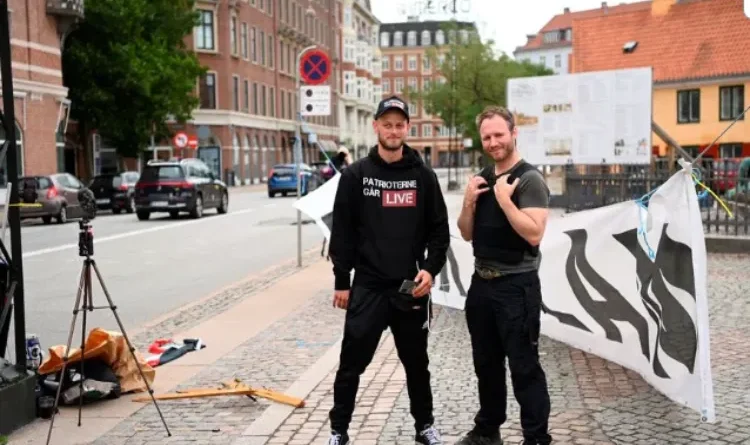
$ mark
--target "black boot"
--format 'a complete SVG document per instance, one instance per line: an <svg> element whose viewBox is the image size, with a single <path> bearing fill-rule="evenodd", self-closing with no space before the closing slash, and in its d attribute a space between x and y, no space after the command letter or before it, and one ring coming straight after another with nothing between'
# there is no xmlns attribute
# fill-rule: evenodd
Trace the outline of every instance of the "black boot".
<svg viewBox="0 0 750 445"><path fill-rule="evenodd" d="M503 441L501 438L499 432L491 435L483 435L479 433L475 430L473 430L456 442L455 445L503 445Z"/></svg>

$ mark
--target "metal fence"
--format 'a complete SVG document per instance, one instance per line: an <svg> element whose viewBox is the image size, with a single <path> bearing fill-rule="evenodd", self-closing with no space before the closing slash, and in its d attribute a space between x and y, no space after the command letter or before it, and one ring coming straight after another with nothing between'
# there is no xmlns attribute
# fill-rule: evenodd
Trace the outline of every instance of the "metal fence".
<svg viewBox="0 0 750 445"><path fill-rule="evenodd" d="M564 192L556 201L569 212L596 208L620 202L639 199L660 186L678 169L676 163L669 164L665 161L658 161L649 166L636 165L588 166L569 166L565 167ZM718 196L732 213L731 217L720 203L702 187L696 185L706 233L730 236L750 236L750 179L747 172L740 173L740 159L704 159L698 167L700 180Z"/></svg>

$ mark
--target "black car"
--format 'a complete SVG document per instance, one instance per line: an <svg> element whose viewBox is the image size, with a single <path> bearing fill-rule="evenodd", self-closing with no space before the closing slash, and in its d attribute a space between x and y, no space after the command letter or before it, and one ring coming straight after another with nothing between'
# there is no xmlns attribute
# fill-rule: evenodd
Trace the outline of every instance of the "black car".
<svg viewBox="0 0 750 445"><path fill-rule="evenodd" d="M139 220L147 220L151 213L159 212L168 213L175 219L181 212L187 212L194 218L201 218L205 208L216 208L219 214L225 214L228 210L228 189L226 184L217 178L205 163L198 159L183 159L172 161L151 161L143 170L135 187L135 199L136 213Z"/></svg>
<svg viewBox="0 0 750 445"><path fill-rule="evenodd" d="M127 171L118 174L100 175L96 176L91 182L89 186L95 196L98 209L111 209L113 213L118 214L124 210L128 213L133 213L135 210L135 203L134 199L135 191L135 185L139 178L139 173L134 171Z"/></svg>

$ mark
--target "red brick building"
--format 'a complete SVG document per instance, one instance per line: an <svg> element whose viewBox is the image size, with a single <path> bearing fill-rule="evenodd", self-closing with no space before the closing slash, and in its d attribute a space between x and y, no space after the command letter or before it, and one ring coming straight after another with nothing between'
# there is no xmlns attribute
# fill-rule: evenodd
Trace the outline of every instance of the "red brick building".
<svg viewBox="0 0 750 445"><path fill-rule="evenodd" d="M65 149L63 136L67 119L68 106L67 91L62 82L61 59L61 39L72 21L83 16L83 0L9 0L9 14L17 140L19 152L19 175L47 174L66 170L66 165L74 170L75 152ZM0 187L5 188L7 183L6 160L0 167ZM4 133L0 128L0 144L6 139Z"/></svg>
<svg viewBox="0 0 750 445"><path fill-rule="evenodd" d="M469 22L455 22L459 32L446 32L445 27L451 22L439 21L419 21L415 16L405 22L385 23L380 25L380 43L382 55L382 68L381 93L384 98L393 95L403 96L406 91L423 91L430 88L432 84L445 83L446 79L439 71L439 67L444 63L444 54L450 41L466 42L477 33L475 25ZM471 154L464 150L461 136L437 115L430 115L422 103L409 103L411 127L407 143L422 153L425 160L434 167L464 166L471 164ZM430 48L437 49L438 59L434 62L428 56Z"/></svg>
<svg viewBox="0 0 750 445"><path fill-rule="evenodd" d="M229 169L235 173L236 185L263 182L276 162L291 162L293 158L290 138L294 136L296 113L298 109L295 81L296 55L304 48L311 45L328 52L337 67L338 42L336 32L341 22L340 2L333 0L198 0L196 7L200 13L200 22L187 42L197 54L202 65L208 67L209 72L195 83L201 104L187 125L174 127L198 138L200 149L205 153L208 147L220 147L222 178ZM335 151L338 134L337 115L332 108L331 116L306 118L310 130L316 133L324 148ZM162 141L157 148L157 157L164 158L174 156L195 157L195 150L173 148L170 141ZM307 143L307 135L303 133L304 161L319 159L319 150ZM333 93L332 104L338 104L338 95ZM146 152L145 157L153 157L152 152ZM337 76L332 74L328 84Z"/></svg>

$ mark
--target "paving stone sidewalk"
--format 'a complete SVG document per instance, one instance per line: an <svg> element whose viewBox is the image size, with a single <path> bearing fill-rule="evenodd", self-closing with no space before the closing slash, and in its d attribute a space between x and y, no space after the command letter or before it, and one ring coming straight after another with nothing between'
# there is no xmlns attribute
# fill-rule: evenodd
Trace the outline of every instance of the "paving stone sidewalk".
<svg viewBox="0 0 750 445"><path fill-rule="evenodd" d="M700 424L697 414L668 400L631 371L545 338L541 342L543 366L547 372L552 400L551 428L556 444L677 444L700 443L733 444L750 442L750 352L745 346L742 333L750 326L750 299L744 298L750 289L746 276L750 260L747 256L711 255L709 261L709 288L713 371L718 424ZM332 402L334 367L306 398L306 407L296 410L267 438L243 436L243 432L270 406L272 402L235 397L166 401L159 402L174 436L168 439L152 404L145 404L139 411L94 443L99 445L182 444L262 445L268 443L296 445L307 444L324 444L329 430L327 418ZM330 292L322 292L312 298L296 312L279 321L179 387L211 386L235 376L252 385L266 386L283 392L334 345L341 335L344 312L331 309ZM463 312L438 308L430 349L436 417L448 445L471 427L477 407L476 384ZM363 376L352 428L356 445L413 444L413 422L409 414L404 375L390 335L386 332L373 362ZM517 405L509 389L509 423L502 430L508 444L521 443Z"/></svg>
<svg viewBox="0 0 750 445"><path fill-rule="evenodd" d="M547 373L552 403L550 429L556 444L731 444L750 443L750 353L743 343L742 334L750 325L750 300L744 297L750 290L750 282L746 277L750 263L748 256L710 255L709 287L713 373L718 423L702 425L696 412L677 405L652 388L638 374L596 357L543 337L541 342L542 362ZM472 427L477 408L476 383L471 359L470 344L463 312L447 309L438 311L430 348L437 422L448 445ZM404 377L391 337L387 335L381 345L377 356L363 378L351 430L355 445L414 444L414 432ZM271 443L298 444L324 444L329 430L326 420L332 401L332 384L334 376L333 372L308 396L308 405L289 418L268 441L237 441L234 445ZM509 423L502 429L507 444L522 443L518 408L509 382Z"/></svg>

